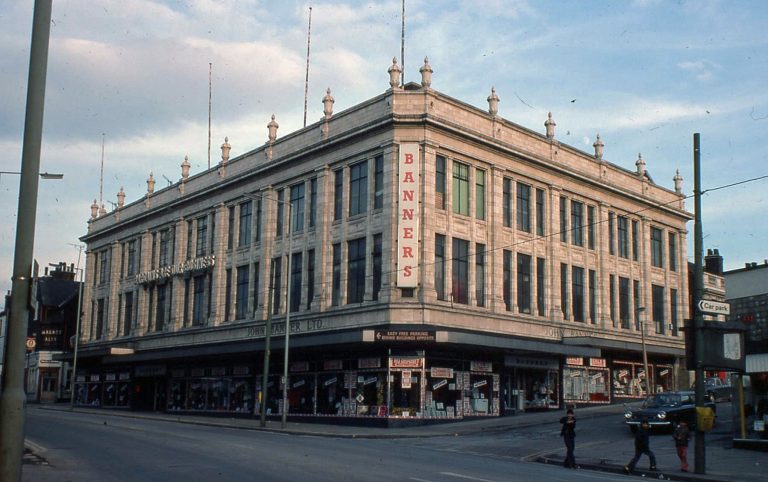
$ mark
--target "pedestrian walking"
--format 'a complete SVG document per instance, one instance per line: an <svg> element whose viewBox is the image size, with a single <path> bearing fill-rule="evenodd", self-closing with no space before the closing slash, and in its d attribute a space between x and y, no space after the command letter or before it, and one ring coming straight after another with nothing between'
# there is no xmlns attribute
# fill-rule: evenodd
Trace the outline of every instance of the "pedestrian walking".
<svg viewBox="0 0 768 482"><path fill-rule="evenodd" d="M624 472L628 474L634 470L635 466L643 454L646 454L649 458L650 462L650 466L649 470L653 471L657 470L655 455L650 449L649 444L649 435L650 427L647 420L643 420L635 434L635 454L632 460L624 468Z"/></svg>
<svg viewBox="0 0 768 482"><path fill-rule="evenodd" d="M690 431L687 422L683 421L680 421L673 432L673 438L675 442L676 450L681 463L681 472L688 472L687 452L690 438Z"/></svg>
<svg viewBox="0 0 768 482"><path fill-rule="evenodd" d="M566 413L566 416L559 419L562 426L560 435L563 437L567 452L564 462L564 467L569 468L577 468L574 455L575 445L575 429L576 421L573 410L569 408Z"/></svg>

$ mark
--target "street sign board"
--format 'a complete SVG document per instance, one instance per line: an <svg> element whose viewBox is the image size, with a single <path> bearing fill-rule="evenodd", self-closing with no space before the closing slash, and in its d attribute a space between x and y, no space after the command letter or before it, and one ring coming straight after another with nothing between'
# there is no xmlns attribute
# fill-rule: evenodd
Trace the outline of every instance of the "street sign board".
<svg viewBox="0 0 768 482"><path fill-rule="evenodd" d="M700 300L697 306L700 312L709 314L720 315L730 315L730 303L719 302L710 300Z"/></svg>

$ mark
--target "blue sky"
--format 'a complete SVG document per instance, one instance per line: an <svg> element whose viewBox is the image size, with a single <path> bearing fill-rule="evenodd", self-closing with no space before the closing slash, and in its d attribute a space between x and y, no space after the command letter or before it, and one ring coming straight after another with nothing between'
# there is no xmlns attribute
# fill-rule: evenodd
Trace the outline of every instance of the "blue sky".
<svg viewBox="0 0 768 482"><path fill-rule="evenodd" d="M146 193L146 179L152 170L159 186L180 179L180 163L189 155L193 174L208 168L208 72L212 62L212 165L221 157L218 147L228 135L233 157L264 144L270 115L276 114L281 136L302 127L308 6L313 6L308 123L320 119L325 88L331 87L337 112L383 92L388 86L387 70L393 56L400 57L401 1L337 2L240 1L58 0L53 4L41 170L66 174L62 181L41 181L34 252L38 263L77 262L79 237L86 232L91 203L98 198L102 135L105 140L103 199L108 211L122 186L130 203ZM432 88L485 110L492 85L501 99L499 114L508 120L540 132L549 110L557 122L557 139L589 153L597 132L605 143L605 160L631 170L640 152L655 182L672 190L676 168L684 178L684 192L692 194L692 136L699 131L702 141L702 188L707 189L768 175L768 34L768 6L762 1L653 0L623 1L406 1L405 80L419 81L418 69L427 55L434 70ZM720 249L728 270L768 258L765 195L768 179L708 192L703 198L704 247ZM20 170L33 5L31 0L0 0L0 131L0 171ZM0 179L0 291L10 289L18 196L18 176L2 175Z"/></svg>

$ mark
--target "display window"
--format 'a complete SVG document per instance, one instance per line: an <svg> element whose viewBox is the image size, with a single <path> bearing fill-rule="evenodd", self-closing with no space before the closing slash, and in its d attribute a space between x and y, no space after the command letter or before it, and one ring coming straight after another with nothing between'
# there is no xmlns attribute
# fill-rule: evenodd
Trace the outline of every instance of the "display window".
<svg viewBox="0 0 768 482"><path fill-rule="evenodd" d="M411 417L420 415L421 409L421 369L414 370L406 369L391 369L392 390L391 401L392 404L391 415L396 416Z"/></svg>
<svg viewBox="0 0 768 482"><path fill-rule="evenodd" d="M607 368L576 366L565 366L563 369L563 397L565 402L580 403L610 403L610 373Z"/></svg>
<svg viewBox="0 0 768 482"><path fill-rule="evenodd" d="M344 402L347 398L348 390L344 389L344 372L334 372L332 373L324 373L318 374L317 391L317 414L332 415L342 415Z"/></svg>
<svg viewBox="0 0 768 482"><path fill-rule="evenodd" d="M529 410L552 409L559 408L559 381L560 373L556 370L524 370L519 376L522 388L518 388L518 396L522 395L524 399L525 410Z"/></svg>
<svg viewBox="0 0 768 482"><path fill-rule="evenodd" d="M352 392L352 405L353 414L360 416L378 416L380 413L380 407L384 406L386 411L386 393L385 386L386 372L382 371L358 371L356 374L356 380L355 387Z"/></svg>
<svg viewBox="0 0 768 482"><path fill-rule="evenodd" d="M653 371L654 375L653 379L655 382L654 388L656 393L666 392L674 390L674 384L673 367L665 365L653 365ZM648 370L651 370L650 366Z"/></svg>
<svg viewBox="0 0 768 482"><path fill-rule="evenodd" d="M287 392L289 406L288 413L307 414L314 414L315 390L315 374L291 374L289 381L289 387Z"/></svg>
<svg viewBox="0 0 768 482"><path fill-rule="evenodd" d="M614 361L613 366L612 374L613 396L621 398L641 398L646 396L645 383L646 376L643 363L634 362ZM650 365L648 370L652 371ZM653 385L653 379L650 384Z"/></svg>
<svg viewBox="0 0 768 482"><path fill-rule="evenodd" d="M433 367L428 372L425 390L425 400L424 415L429 418L433 417L438 418L452 418L456 417L456 406L460 399L461 393L457 386L454 369L450 368Z"/></svg>
<svg viewBox="0 0 768 482"><path fill-rule="evenodd" d="M229 389L229 411L241 413L250 413L253 409L253 386L250 378L238 377L230 380Z"/></svg>
<svg viewBox="0 0 768 482"><path fill-rule="evenodd" d="M187 410L187 379L171 379L169 386L169 393L167 405L167 409L171 411Z"/></svg>
<svg viewBox="0 0 768 482"><path fill-rule="evenodd" d="M116 407L128 407L130 404L129 392L130 382L131 377L129 372L121 372L118 378Z"/></svg>

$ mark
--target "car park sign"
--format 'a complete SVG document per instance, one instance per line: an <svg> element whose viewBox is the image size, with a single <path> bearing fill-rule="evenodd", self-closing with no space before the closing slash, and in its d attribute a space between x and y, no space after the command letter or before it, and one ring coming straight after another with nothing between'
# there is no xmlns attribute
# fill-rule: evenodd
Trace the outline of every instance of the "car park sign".
<svg viewBox="0 0 768 482"><path fill-rule="evenodd" d="M700 300L697 305L700 312L708 314L721 315L730 315L730 304L728 303L714 301L708 300Z"/></svg>

